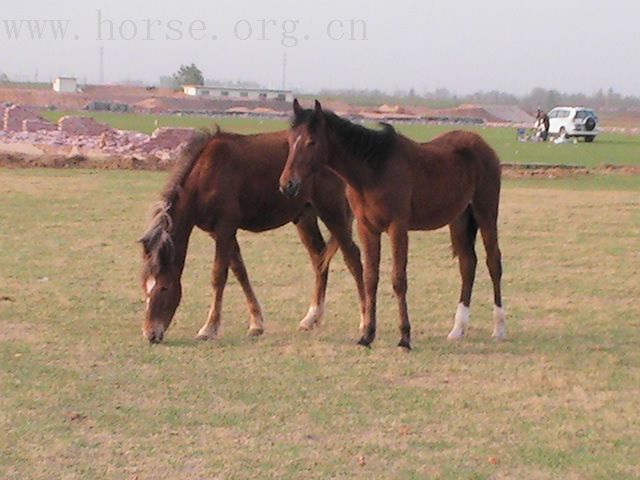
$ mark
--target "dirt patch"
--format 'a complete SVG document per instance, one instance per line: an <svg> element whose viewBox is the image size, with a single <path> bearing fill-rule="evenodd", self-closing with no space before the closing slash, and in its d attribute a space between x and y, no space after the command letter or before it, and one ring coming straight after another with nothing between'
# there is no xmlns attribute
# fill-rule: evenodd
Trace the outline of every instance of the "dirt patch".
<svg viewBox="0 0 640 480"><path fill-rule="evenodd" d="M0 343L17 342L21 342L33 344L42 343L47 337L44 327L42 325L38 325L26 322L17 322L7 321L3 323L3 327L0 333ZM15 304L17 300L13 300L10 302L3 302L5 305L9 303ZM16 358L23 356L23 353L17 353Z"/></svg>
<svg viewBox="0 0 640 480"><path fill-rule="evenodd" d="M18 151L16 152L0 152L0 166L11 168L81 168L104 169L143 170L157 171L169 169L173 166L175 159L158 158L154 156L140 157L133 155L113 155L97 156L46 154L36 154ZM640 175L640 166L624 166L606 165L595 168L589 168L560 165L551 165L503 164L503 177L512 179L523 178L560 178L584 175L605 174Z"/></svg>
<svg viewBox="0 0 640 480"><path fill-rule="evenodd" d="M640 166L628 166L606 165L593 168L589 168L577 166L563 165L520 164L503 164L503 177L512 179L525 178L562 178L586 175L601 174L640 175Z"/></svg>
<svg viewBox="0 0 640 480"><path fill-rule="evenodd" d="M152 156L141 158L134 156L117 156L91 157L80 155L74 155L70 156L45 154L41 155L33 155L17 152L0 152L0 166L11 168L79 168L102 169L143 170L149 170L153 171L170 169L174 162L171 160L160 159L156 157Z"/></svg>

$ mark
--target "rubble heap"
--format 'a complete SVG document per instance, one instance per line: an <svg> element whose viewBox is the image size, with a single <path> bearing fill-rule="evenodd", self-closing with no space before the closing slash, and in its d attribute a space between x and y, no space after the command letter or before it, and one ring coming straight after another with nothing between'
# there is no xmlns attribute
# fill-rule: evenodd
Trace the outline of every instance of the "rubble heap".
<svg viewBox="0 0 640 480"><path fill-rule="evenodd" d="M34 110L17 105L12 105L12 106L5 108L3 117L2 130L9 132L17 132L23 130L23 124L25 120L43 120Z"/></svg>
<svg viewBox="0 0 640 480"><path fill-rule="evenodd" d="M196 134L196 130L185 128L158 128L150 135L137 132L117 130L90 117L64 116L55 124L40 117L36 111L18 106L12 106L5 109L0 132L0 151L3 144L14 147L29 146L47 154L66 155L133 157L144 159L155 159L165 162L169 162L177 157L178 150L185 146Z"/></svg>
<svg viewBox="0 0 640 480"><path fill-rule="evenodd" d="M41 118L28 118L23 121L22 126L22 131L26 132L51 131L58 131L58 125Z"/></svg>
<svg viewBox="0 0 640 480"><path fill-rule="evenodd" d="M71 136L99 136L111 130L112 130L108 125L98 122L90 117L63 116L58 122L59 130L64 133Z"/></svg>

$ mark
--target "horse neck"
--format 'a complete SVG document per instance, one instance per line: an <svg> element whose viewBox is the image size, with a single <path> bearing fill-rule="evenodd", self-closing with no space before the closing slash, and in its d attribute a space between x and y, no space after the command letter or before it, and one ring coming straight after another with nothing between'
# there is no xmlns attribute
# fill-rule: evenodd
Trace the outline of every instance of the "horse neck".
<svg viewBox="0 0 640 480"><path fill-rule="evenodd" d="M180 276L184 268L189 241L192 232L195 225L195 220L193 214L195 208L191 205L193 196L189 195L181 194L173 205L171 217L173 223L170 235L174 243L175 252L174 257L174 263L173 267Z"/></svg>
<svg viewBox="0 0 640 480"><path fill-rule="evenodd" d="M328 143L328 158L327 165L332 170L348 184L353 188L359 189L366 184L371 173L370 168L364 161L351 154L345 149L336 135L329 130L327 133Z"/></svg>

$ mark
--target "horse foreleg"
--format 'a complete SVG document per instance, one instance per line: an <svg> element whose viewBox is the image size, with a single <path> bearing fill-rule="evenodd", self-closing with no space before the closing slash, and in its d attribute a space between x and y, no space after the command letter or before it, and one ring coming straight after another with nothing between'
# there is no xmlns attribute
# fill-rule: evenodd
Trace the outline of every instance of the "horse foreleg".
<svg viewBox="0 0 640 480"><path fill-rule="evenodd" d="M408 234L407 228L403 226L392 225L389 232L393 263L392 278L392 286L397 299L399 312L399 327L401 334L401 338L398 346L410 350L411 346L410 324L406 296L408 287L407 276Z"/></svg>
<svg viewBox="0 0 640 480"><path fill-rule="evenodd" d="M365 307L364 324L362 330L362 336L358 344L364 346L369 346L375 338L376 332L376 308L377 290L379 278L380 249L381 245L380 233L369 230L362 222L358 222L358 230L364 253L364 274L365 296Z"/></svg>
<svg viewBox="0 0 640 480"><path fill-rule="evenodd" d="M365 290L363 278L363 269L360 250L353 240L351 220L346 218L341 222L334 222L326 220L322 218L331 233L336 240L342 252L345 263L356 283L360 306L360 321L359 328L362 333L364 326L365 304Z"/></svg>
<svg viewBox="0 0 640 480"><path fill-rule="evenodd" d="M212 275L213 298L207 321L197 334L197 338L203 340L213 340L218 336L221 320L222 304L224 288L226 284L228 276L228 271L235 244L235 232L230 235L223 235L217 234L215 238L215 257Z"/></svg>
<svg viewBox="0 0 640 480"><path fill-rule="evenodd" d="M310 257L315 276L315 286L308 312L299 325L300 330L310 330L320 323L324 312L324 307L328 277L328 269L322 269L322 255L326 246L318 225L316 215L310 211L306 211L299 220L296 226L300 239L307 250Z"/></svg>
<svg viewBox="0 0 640 480"><path fill-rule="evenodd" d="M230 264L231 269L242 288L245 295L250 316L250 321L248 333L249 336L261 336L264 332L264 321L261 307L250 282L237 239L235 239Z"/></svg>

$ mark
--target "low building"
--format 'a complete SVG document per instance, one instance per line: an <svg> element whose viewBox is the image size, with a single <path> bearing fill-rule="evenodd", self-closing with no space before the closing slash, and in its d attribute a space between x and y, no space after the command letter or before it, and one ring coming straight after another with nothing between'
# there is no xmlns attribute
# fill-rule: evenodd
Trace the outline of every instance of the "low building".
<svg viewBox="0 0 640 480"><path fill-rule="evenodd" d="M288 102L293 102L293 91L289 90L266 89L246 88L193 85L184 85L183 90L186 95L198 97L206 97L218 99L251 100L264 101L268 100Z"/></svg>
<svg viewBox="0 0 640 480"><path fill-rule="evenodd" d="M53 85L53 91L60 93L76 93L78 89L77 79L73 77L59 77L54 80Z"/></svg>

